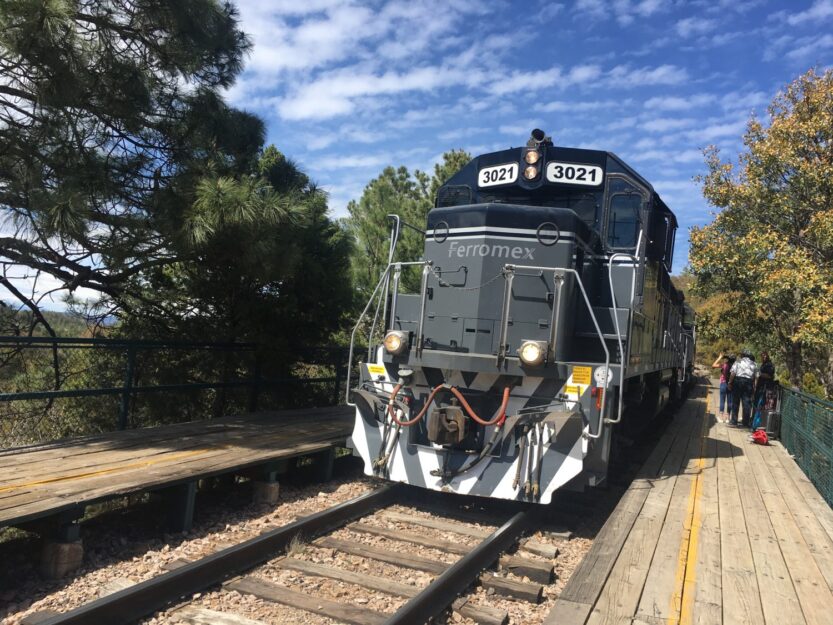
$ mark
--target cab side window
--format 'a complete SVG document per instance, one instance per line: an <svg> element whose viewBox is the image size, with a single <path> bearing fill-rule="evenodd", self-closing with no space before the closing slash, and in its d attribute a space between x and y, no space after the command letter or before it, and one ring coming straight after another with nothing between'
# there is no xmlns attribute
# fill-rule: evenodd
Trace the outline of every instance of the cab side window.
<svg viewBox="0 0 833 625"><path fill-rule="evenodd" d="M639 214L643 199L640 193L616 193L610 199L607 230L607 243L609 248L620 249L632 248L636 245L639 231Z"/></svg>

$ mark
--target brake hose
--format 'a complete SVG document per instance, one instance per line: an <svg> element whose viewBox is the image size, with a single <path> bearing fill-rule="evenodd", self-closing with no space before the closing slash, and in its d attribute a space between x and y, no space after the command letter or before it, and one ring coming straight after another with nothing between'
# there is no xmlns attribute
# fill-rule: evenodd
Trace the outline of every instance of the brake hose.
<svg viewBox="0 0 833 625"><path fill-rule="evenodd" d="M506 410L508 403L510 391L509 387L504 388L501 406L496 417L489 421L480 418L468 403L460 391L455 387L449 387L444 384L437 385L431 392L426 401L423 407L415 417L409 420L400 420L395 414L394 409L394 402L403 385L400 383L395 386L392 393L388 404L387 411L394 422L403 427L413 425L423 418L438 392L446 387L459 400L469 417L479 424L483 426L501 425L506 417Z"/></svg>

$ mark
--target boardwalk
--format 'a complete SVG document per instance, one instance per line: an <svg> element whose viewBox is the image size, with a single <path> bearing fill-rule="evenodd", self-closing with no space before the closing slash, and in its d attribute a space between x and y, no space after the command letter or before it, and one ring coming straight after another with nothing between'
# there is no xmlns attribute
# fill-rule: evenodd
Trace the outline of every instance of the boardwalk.
<svg viewBox="0 0 833 625"><path fill-rule="evenodd" d="M301 455L308 455L328 450L335 445L343 445L352 428L352 409L340 407L263 413L147 429L126 431L0 452L0 527L18 524L65 511L83 510L84 505L128 494L194 483L198 479L265 465Z"/></svg>
<svg viewBox="0 0 833 625"><path fill-rule="evenodd" d="M567 585L546 623L550 625L606 624L655 625L662 623L746 625L830 625L833 621L833 512L778 442L765 448L750 442L747 430L731 428L715 420L716 397L714 390L701 387L677 415L598 536L592 548Z"/></svg>

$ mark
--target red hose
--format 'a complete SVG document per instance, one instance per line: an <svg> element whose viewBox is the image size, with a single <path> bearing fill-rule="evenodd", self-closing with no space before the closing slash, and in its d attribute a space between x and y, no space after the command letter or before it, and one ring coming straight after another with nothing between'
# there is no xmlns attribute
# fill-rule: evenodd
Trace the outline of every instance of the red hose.
<svg viewBox="0 0 833 625"><path fill-rule="evenodd" d="M505 387L502 400L501 406L497 416L490 421L484 420L477 415L457 388L451 387L450 390L458 399L463 407L471 418L482 426L501 425L506 417L505 413L508 403L510 391L509 387Z"/></svg>
<svg viewBox="0 0 833 625"><path fill-rule="evenodd" d="M480 425L487 426L496 425L501 426L505 420L510 391L509 387L505 387L503 394L502 402L497 416L490 421L486 421L478 416L468 403L460 391L454 387L448 387L451 392L455 395L469 416ZM446 386L442 384L438 385L433 389L420 412L412 419L403 421L398 418L393 410L395 399L402 388L402 384L397 384L393 390L386 410L394 422L400 426L405 427L413 425L423 418L434 399L437 393Z"/></svg>

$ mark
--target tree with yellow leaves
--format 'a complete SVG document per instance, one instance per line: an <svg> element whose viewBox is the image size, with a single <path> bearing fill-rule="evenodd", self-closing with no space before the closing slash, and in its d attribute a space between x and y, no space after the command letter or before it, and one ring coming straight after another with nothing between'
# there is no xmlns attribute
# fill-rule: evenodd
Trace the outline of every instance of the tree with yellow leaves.
<svg viewBox="0 0 833 625"><path fill-rule="evenodd" d="M728 306L724 314L704 318L707 333L745 339L776 354L788 369L791 384L802 387L805 372L822 378L829 396L833 397L833 69L820 74L812 70L799 77L775 97L768 110L768 125L753 117L744 136L745 147L736 164L722 161L715 146L705 150L708 173L700 178L704 195L712 205L722 209L711 224L691 231L690 269L696 278L695 291L706 297L723 293Z"/></svg>

